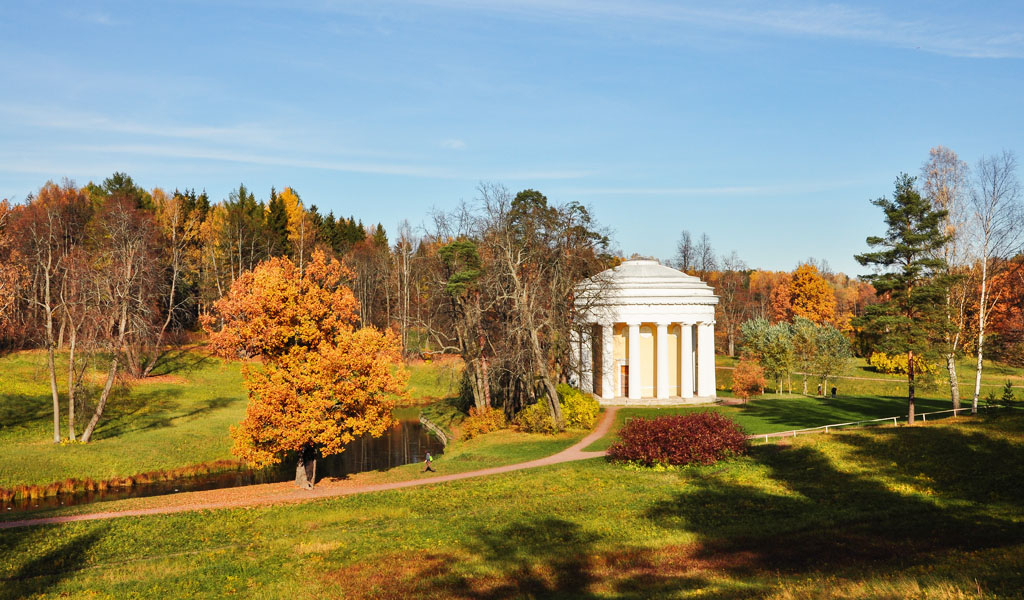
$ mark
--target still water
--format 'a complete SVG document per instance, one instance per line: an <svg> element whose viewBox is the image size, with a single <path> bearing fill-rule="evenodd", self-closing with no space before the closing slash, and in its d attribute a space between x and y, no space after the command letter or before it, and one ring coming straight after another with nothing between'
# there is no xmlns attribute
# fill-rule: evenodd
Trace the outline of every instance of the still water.
<svg viewBox="0 0 1024 600"><path fill-rule="evenodd" d="M341 454L319 459L317 463L317 479L342 478L349 474L377 470L386 470L397 466L424 461L426 451L439 456L443 451L444 445L426 430L417 419L396 420L392 428L379 438L364 437L350 444ZM295 480L295 459L290 459L276 466L260 470L238 470L138 485L130 488L121 488L61 495L37 499L24 499L0 503L0 510L6 512L73 505L127 498L151 496Z"/></svg>

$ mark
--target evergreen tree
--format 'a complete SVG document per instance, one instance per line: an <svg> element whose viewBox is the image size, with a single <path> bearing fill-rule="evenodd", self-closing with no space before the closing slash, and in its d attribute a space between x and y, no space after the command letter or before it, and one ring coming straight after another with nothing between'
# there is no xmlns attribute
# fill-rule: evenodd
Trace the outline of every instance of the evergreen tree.
<svg viewBox="0 0 1024 600"><path fill-rule="evenodd" d="M937 209L915 189L915 178L903 173L896 179L893 199L880 198L871 202L883 210L888 228L884 237L871 236L865 241L874 251L854 256L861 265L875 267L876 273L862 277L873 284L882 302L866 308L864 316L853 321L869 336L875 349L890 354L906 353L908 361L908 423L913 424L915 416L915 377L920 363L935 352L936 345L941 343L949 323L945 313L945 300L948 284L944 274L946 263L940 251L948 239L941 229L947 211Z"/></svg>
<svg viewBox="0 0 1024 600"><path fill-rule="evenodd" d="M269 255L290 255L290 246L288 234L288 216L285 204L274 188L272 188L269 202L267 206L267 214L266 218L268 251Z"/></svg>

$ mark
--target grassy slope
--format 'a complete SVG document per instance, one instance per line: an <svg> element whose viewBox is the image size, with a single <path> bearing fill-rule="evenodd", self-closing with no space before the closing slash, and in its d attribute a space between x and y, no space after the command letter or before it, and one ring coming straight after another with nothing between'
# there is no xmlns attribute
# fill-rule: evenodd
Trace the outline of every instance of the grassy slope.
<svg viewBox="0 0 1024 600"><path fill-rule="evenodd" d="M289 506L160 516L0 531L0 596L80 594L89 591L97 597L468 597L714 597L718 598L981 597L1021 597L1024 578L1024 418L1005 416L912 428L860 430L797 440L792 448L757 447L750 456L718 465L663 472L629 470L598 459L475 480Z"/></svg>
<svg viewBox="0 0 1024 600"><path fill-rule="evenodd" d="M129 475L145 471L170 468L230 457L228 427L241 420L245 409L245 394L238 365L191 354L180 354L155 372L167 376L133 386L128 393L121 392L112 397L90 444L56 445L52 444L52 406L45 371L45 355L40 352L21 352L0 358L0 445L4 459L0 464L0 486L19 484L44 484L70 477L98 479ZM62 432L66 438L66 399L62 411ZM79 418L77 429L80 434L91 413ZM65 386L61 386L62 400L66 392Z"/></svg>
<svg viewBox="0 0 1024 600"><path fill-rule="evenodd" d="M21 484L46 484L68 478L104 479L234 457L230 453L229 426L237 423L245 416L246 396L239 363L211 359L197 353L176 352L155 370L158 377L138 383L112 397L91 443L57 446L52 443L52 407L43 352L32 351L15 353L0 357L0 464L0 488ZM410 365L410 396L413 401L449 396L456 366L442 361L427 363L419 361ZM62 399L62 433L67 438L66 378L57 378ZM77 428L79 435L92 412L79 416ZM418 408L401 412L403 418L416 418Z"/></svg>

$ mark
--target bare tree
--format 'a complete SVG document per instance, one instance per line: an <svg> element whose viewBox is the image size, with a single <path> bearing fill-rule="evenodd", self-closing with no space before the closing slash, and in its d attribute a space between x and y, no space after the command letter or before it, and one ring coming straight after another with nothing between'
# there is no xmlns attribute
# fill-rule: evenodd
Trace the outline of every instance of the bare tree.
<svg viewBox="0 0 1024 600"><path fill-rule="evenodd" d="M147 278L151 276L153 259L151 252L155 226L149 216L122 199L111 199L99 217L94 242L100 267L95 272L97 296L103 308L102 313L106 318L102 329L107 347L111 356L106 379L92 416L81 437L81 442L89 442L103 413L123 358L128 352L128 338L135 332L147 326L151 316L146 296L140 289L148 285Z"/></svg>
<svg viewBox="0 0 1024 600"><path fill-rule="evenodd" d="M687 230L683 230L680 235L680 238L677 244L677 251L675 259L675 267L684 272L688 272L693 269L696 261L696 250L693 244L691 233Z"/></svg>
<svg viewBox="0 0 1024 600"><path fill-rule="evenodd" d="M945 211L944 233L949 237L939 252L946 265L946 276L951 280L946 297L947 317L954 327L945 335L945 356L953 409L960 409L960 393L956 365L956 359L967 325L967 311L970 288L969 278L962 276L966 270L967 203L965 198L968 186L969 170L968 165L958 157L954 151L943 146L938 146L930 150L929 159L922 167L923 192L936 210Z"/></svg>
<svg viewBox="0 0 1024 600"><path fill-rule="evenodd" d="M980 290L978 306L978 325L976 379L972 403L972 412L976 412L980 393L982 372L985 329L989 315L1002 298L1002 294L989 294L991 280L998 275L1008 259L1020 251L1024 233L1020 186L1016 173L1016 158L1012 152L1004 150L1001 154L980 159L975 172L975 184L970 197L970 223L973 241L973 258L980 268Z"/></svg>
<svg viewBox="0 0 1024 600"><path fill-rule="evenodd" d="M695 267L700 278L705 281L710 273L716 270L717 266L715 253L711 245L709 236L705 233L702 233L695 249L695 258L696 262Z"/></svg>
<svg viewBox="0 0 1024 600"><path fill-rule="evenodd" d="M735 356L735 347L741 324L747 318L746 311L748 305L747 278L747 266L739 257L735 251L729 255L722 258L722 276L715 290L720 299L718 308L719 314L719 329L726 334L728 356Z"/></svg>
<svg viewBox="0 0 1024 600"><path fill-rule="evenodd" d="M31 285L25 288L25 300L34 308L33 312L42 320L43 340L47 350L47 366L53 406L53 441L58 444L61 440L60 423L60 399L57 384L55 353L58 338L55 334L55 319L63 316L59 293L68 276L67 257L78 243L88 215L88 202L86 196L68 179L58 186L50 181L40 189L38 195L30 197L19 217L17 225L22 244L22 253L29 265Z"/></svg>

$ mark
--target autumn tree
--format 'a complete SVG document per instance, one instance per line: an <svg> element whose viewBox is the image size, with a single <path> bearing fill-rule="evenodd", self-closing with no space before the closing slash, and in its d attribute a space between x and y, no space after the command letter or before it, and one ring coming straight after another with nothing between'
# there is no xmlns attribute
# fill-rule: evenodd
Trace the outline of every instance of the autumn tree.
<svg viewBox="0 0 1024 600"><path fill-rule="evenodd" d="M297 456L296 485L312 489L316 478L316 458L344 452L345 445L362 435L381 436L390 424L394 398L404 393L406 374L400 364L400 344L391 331L383 333L371 327L356 328L358 304L351 290L343 283L353 277L337 260L328 260L322 250L313 253L302 272L289 258L270 258L237 279L226 296L215 304L215 314L204 319L204 327L210 332L213 351L224 357L262 357L262 366L247 365L243 368L250 400L242 424L232 428L233 453L256 466L275 464L292 455Z"/></svg>
<svg viewBox="0 0 1024 600"><path fill-rule="evenodd" d="M817 324L835 322L836 301L833 289L819 272L816 266L806 263L800 265L793 273L792 278L789 283L791 311L794 317L798 316L806 318Z"/></svg>
<svg viewBox="0 0 1024 600"><path fill-rule="evenodd" d="M764 370L758 362L748 357L740 360L733 372L732 379L732 391L736 397L745 400L763 394L766 383L764 376Z"/></svg>
<svg viewBox="0 0 1024 600"><path fill-rule="evenodd" d="M0 346L14 334L15 327L15 316L18 298L27 275L27 271L22 264L22 258L17 248L9 227L13 211L7 199L0 199Z"/></svg>
<svg viewBox="0 0 1024 600"><path fill-rule="evenodd" d="M867 307L864 316L854 320L871 339L874 347L889 354L906 353L908 362L908 422L913 425L915 417L915 379L919 362L932 353L948 332L949 323L946 318L945 301L948 285L944 276L946 265L940 251L948 238L942 230L944 211L935 209L915 188L915 178L902 173L896 181L893 198L880 198L871 202L884 211L887 230L885 236L869 236L866 241L873 251L854 256L861 265L874 267L876 271L863 277L874 285L883 302Z"/></svg>

